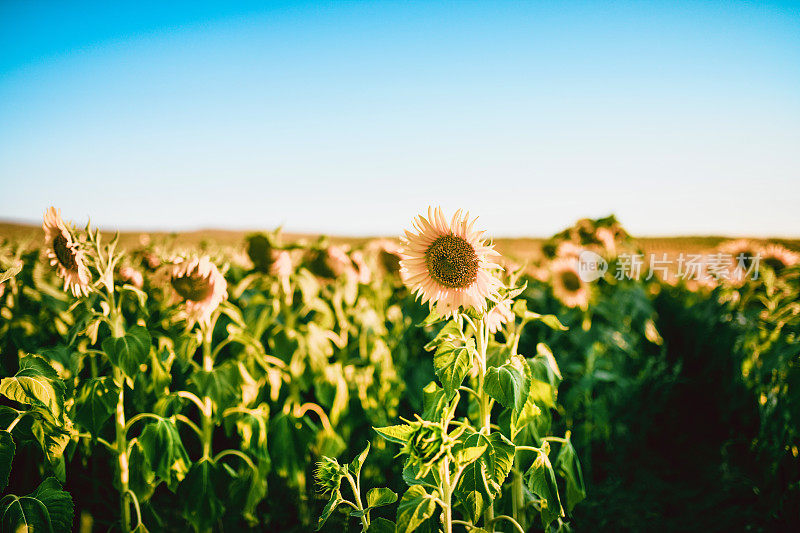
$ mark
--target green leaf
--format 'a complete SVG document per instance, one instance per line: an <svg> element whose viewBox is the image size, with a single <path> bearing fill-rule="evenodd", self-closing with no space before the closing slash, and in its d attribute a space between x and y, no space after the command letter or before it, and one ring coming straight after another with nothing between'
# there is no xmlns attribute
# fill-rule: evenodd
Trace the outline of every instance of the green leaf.
<svg viewBox="0 0 800 533"><path fill-rule="evenodd" d="M70 432L57 424L46 412L38 412L33 422L30 428L32 436L40 446L48 461L53 469L54 474L63 482L65 477L65 464L63 455L66 447L70 440Z"/></svg>
<svg viewBox="0 0 800 533"><path fill-rule="evenodd" d="M269 454L275 470L279 476L289 479L292 485L296 487L302 486L305 481L305 472L306 464L305 455L308 443L302 433L303 427L298 420L285 413L281 413L270 420L269 432L271 436L268 445Z"/></svg>
<svg viewBox="0 0 800 533"><path fill-rule="evenodd" d="M316 531L319 531L336 508L344 501L341 496L340 492L337 490L330 495L332 496L324 508L323 511L318 520Z"/></svg>
<svg viewBox="0 0 800 533"><path fill-rule="evenodd" d="M555 408L558 385L561 381L550 363L544 355L539 355L527 359L531 371L532 379L530 386L530 394L538 406L545 408Z"/></svg>
<svg viewBox="0 0 800 533"><path fill-rule="evenodd" d="M11 433L5 430L0 432L0 491L4 491L9 481L9 477L16 448Z"/></svg>
<svg viewBox="0 0 800 533"><path fill-rule="evenodd" d="M20 497L13 495L7 495L0 502L0 513L2 532L36 532L69 533L72 527L74 508L71 495L63 490L60 484L55 478L51 477L44 480L34 492L29 495Z"/></svg>
<svg viewBox="0 0 800 533"><path fill-rule="evenodd" d="M455 321L450 321L442 327L433 339L424 346L425 350L430 351L434 350L441 344L446 341L451 341L462 338L462 335L458 325Z"/></svg>
<svg viewBox="0 0 800 533"><path fill-rule="evenodd" d="M370 508L375 508L391 504L397 501L398 495L388 488L373 488L368 491L366 496L367 506Z"/></svg>
<svg viewBox="0 0 800 533"><path fill-rule="evenodd" d="M159 483L144 453L143 448L136 438L131 443L131 450L129 456L129 474L130 472L129 485L130 489L134 492L139 502L142 503L150 499L156 488Z"/></svg>
<svg viewBox="0 0 800 533"><path fill-rule="evenodd" d="M269 405L265 403L261 403L255 409L248 409L246 413L236 412L241 415L236 418L235 425L241 440L240 448L256 457L261 461L271 462L268 451L268 441ZM225 416L226 422L231 420L232 416Z"/></svg>
<svg viewBox="0 0 800 533"><path fill-rule="evenodd" d="M448 398L450 398L462 383L471 367L472 357L475 352L475 340L470 337L466 342L460 339L455 341L449 340L442 342L438 347L434 355L434 369L444 388Z"/></svg>
<svg viewBox="0 0 800 533"><path fill-rule="evenodd" d="M414 430L411 426L404 424L399 425L389 426L378 428L373 428L374 430L388 441L400 444L405 444L412 434Z"/></svg>
<svg viewBox="0 0 800 533"><path fill-rule="evenodd" d="M568 436L566 442L562 444L559 453L556 458L555 467L558 473L563 476L566 482L566 490L567 510L571 513L576 504L586 498L586 491L581 468L576 452Z"/></svg>
<svg viewBox="0 0 800 533"><path fill-rule="evenodd" d="M355 475L357 479L360 474L362 467L370 449L370 443L368 442L366 447L363 452L360 453L348 466L349 471Z"/></svg>
<svg viewBox="0 0 800 533"><path fill-rule="evenodd" d="M177 487L177 498L181 503L184 518L194 526L195 530L200 531L213 529L217 521L221 516L224 509L216 490L222 488L220 481L221 476L217 465L213 460L206 458L193 464L184 478Z"/></svg>
<svg viewBox="0 0 800 533"><path fill-rule="evenodd" d="M448 402L447 397L444 390L432 381L423 388L423 413L422 418L431 421L440 420L443 412L447 406Z"/></svg>
<svg viewBox="0 0 800 533"><path fill-rule="evenodd" d="M0 283L3 283L8 280L16 276L21 271L24 263L20 260L11 267L6 271L0 274Z"/></svg>
<svg viewBox="0 0 800 533"><path fill-rule="evenodd" d="M454 455L456 465L464 466L472 463L482 456L486 450L489 444L488 439L478 439L474 438L475 434L472 434L465 441L456 447Z"/></svg>
<svg viewBox="0 0 800 533"><path fill-rule="evenodd" d="M168 419L162 418L146 425L138 439L143 449L144 454L156 475L167 482L173 491L175 483L186 475L190 461L174 422Z"/></svg>
<svg viewBox="0 0 800 533"><path fill-rule="evenodd" d="M536 459L525 475L527 479L527 486L530 491L542 499L541 506L541 515L543 524L546 528L554 520L563 514L563 510L561 506L555 475L547 454L549 447L545 446L538 454Z"/></svg>
<svg viewBox="0 0 800 533"><path fill-rule="evenodd" d="M378 517L371 520L369 528L367 529L367 533L395 533L396 527L394 523L387 519L380 517Z"/></svg>
<svg viewBox="0 0 800 533"><path fill-rule="evenodd" d="M432 498L421 485L414 485L409 488L403 496L398 506L396 531L399 533L408 533L416 531L419 526L428 519L432 517L435 511L436 505Z"/></svg>
<svg viewBox="0 0 800 533"><path fill-rule="evenodd" d="M485 447L484 451L478 459L467 466L464 470L457 486L456 497L465 508L470 516L475 520L482 513L483 505L499 495L503 483L512 468L515 450L514 445L499 433L492 433L488 436L477 432L473 432L465 437L463 447Z"/></svg>
<svg viewBox="0 0 800 533"><path fill-rule="evenodd" d="M508 288L503 287L499 289L499 293L504 299L509 300L513 300L523 292L527 287L527 281L518 287Z"/></svg>
<svg viewBox="0 0 800 533"><path fill-rule="evenodd" d="M113 365L122 370L125 375L130 379L134 379L140 370L140 365L146 362L150 349L151 341L151 337L147 328L138 325L132 327L127 330L124 336L120 337L109 337L102 342L102 348Z"/></svg>
<svg viewBox="0 0 800 533"><path fill-rule="evenodd" d="M0 393L13 401L42 409L50 415L54 422L63 423L64 395L65 388L62 382L58 379L54 369L40 357L30 355L20 359L20 369L15 376L2 379L0 383Z"/></svg>
<svg viewBox="0 0 800 533"><path fill-rule="evenodd" d="M93 435L98 434L105 423L115 411L119 393L119 389L109 377L91 378L82 384L77 401L77 406L75 414L75 420Z"/></svg>
<svg viewBox="0 0 800 533"><path fill-rule="evenodd" d="M430 311L428 316L421 322L416 327L424 327L433 325L442 321L444 318L438 314L435 308Z"/></svg>
<svg viewBox="0 0 800 533"><path fill-rule="evenodd" d="M527 319L539 321L543 323L552 329L560 331L565 331L569 329L560 322L558 318L554 315L543 315L529 311L525 311L524 317Z"/></svg>
<svg viewBox="0 0 800 533"><path fill-rule="evenodd" d="M202 397L206 396L211 398L214 405L217 408L228 406L234 403L237 391L241 390L240 386L242 379L238 366L227 363L218 367L211 371L195 370L192 374L191 380L197 387L198 396Z"/></svg>
<svg viewBox="0 0 800 533"><path fill-rule="evenodd" d="M545 344L540 342L541 343L537 343L537 354L545 358L549 366L555 375L558 377L559 381L563 380L563 378L557 363L553 354L549 347Z"/></svg>
<svg viewBox="0 0 800 533"><path fill-rule="evenodd" d="M43 376L48 379L52 380L56 380L60 377L57 372L46 359L38 355L32 354L28 354L19 360L19 367L20 371L25 370L30 370L35 374Z"/></svg>
<svg viewBox="0 0 800 533"><path fill-rule="evenodd" d="M524 361L520 362L518 357L499 367L491 367L487 369L484 379L484 389L486 393L505 407L514 409L518 411L522 409L527 399L527 390L524 373Z"/></svg>

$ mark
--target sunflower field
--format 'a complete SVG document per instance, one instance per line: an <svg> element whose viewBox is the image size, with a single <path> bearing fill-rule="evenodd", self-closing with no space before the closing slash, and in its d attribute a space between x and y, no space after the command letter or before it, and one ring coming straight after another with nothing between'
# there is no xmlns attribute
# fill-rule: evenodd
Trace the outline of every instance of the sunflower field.
<svg viewBox="0 0 800 533"><path fill-rule="evenodd" d="M0 239L0 528L1 532L134 531L401 531L790 531L800 525L800 257L790 243L722 242L716 251L748 259L738 266L758 274L744 279L719 270L696 281L673 281L654 275L614 276L641 247L613 217L580 221L544 242L540 258L519 265L512 253L504 256L466 213L432 209L415 219L400 239L377 239L346 247L326 240L289 241L276 232L250 234L243 242L186 247L148 237L128 246L90 226L74 228L53 207L45 213L41 240ZM590 282L580 275L577 259L585 250L602 259L609 272Z"/></svg>

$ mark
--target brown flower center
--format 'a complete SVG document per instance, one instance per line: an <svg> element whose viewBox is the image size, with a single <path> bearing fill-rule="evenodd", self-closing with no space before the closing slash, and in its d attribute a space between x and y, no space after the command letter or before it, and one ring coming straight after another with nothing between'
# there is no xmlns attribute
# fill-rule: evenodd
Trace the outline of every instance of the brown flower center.
<svg viewBox="0 0 800 533"><path fill-rule="evenodd" d="M202 277L196 270L191 273L181 277L172 277L171 284L177 293L186 300L197 301L201 301L210 296L213 290L209 277Z"/></svg>
<svg viewBox="0 0 800 533"><path fill-rule="evenodd" d="M431 277L442 285L449 288L464 288L470 286L477 278L479 260L473 246L464 239L453 234L449 234L438 238L432 243L425 253L426 266Z"/></svg>
<svg viewBox="0 0 800 533"><path fill-rule="evenodd" d="M572 292L576 292L581 289L582 286L581 281L577 274L573 271L569 270L562 273L561 278L563 284L566 290Z"/></svg>
<svg viewBox="0 0 800 533"><path fill-rule="evenodd" d="M61 265L68 270L77 270L76 253L69 247L67 238L61 232L53 239L53 249L58 260Z"/></svg>

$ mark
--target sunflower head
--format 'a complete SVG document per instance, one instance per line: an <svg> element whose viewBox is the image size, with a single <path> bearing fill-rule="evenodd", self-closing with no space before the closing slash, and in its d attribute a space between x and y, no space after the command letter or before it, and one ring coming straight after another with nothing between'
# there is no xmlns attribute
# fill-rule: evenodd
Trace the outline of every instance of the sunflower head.
<svg viewBox="0 0 800 533"><path fill-rule="evenodd" d="M254 266L254 270L265 273L269 272L274 260L271 243L266 235L260 233L251 235L247 237L247 253Z"/></svg>
<svg viewBox="0 0 800 533"><path fill-rule="evenodd" d="M722 253L730 254L732 256L734 267L747 270L751 268L754 264L756 256L759 255L760 249L757 243L744 239L739 240L724 242L718 249Z"/></svg>
<svg viewBox="0 0 800 533"><path fill-rule="evenodd" d="M800 254L778 244L771 244L762 249L760 261L778 274L784 269L800 263Z"/></svg>
<svg viewBox="0 0 800 533"><path fill-rule="evenodd" d="M174 276L171 280L171 284L180 297L185 300L198 302L203 300L210 296L213 290L213 284L209 276L205 276L201 274L196 269L191 272L182 275Z"/></svg>
<svg viewBox="0 0 800 533"><path fill-rule="evenodd" d="M451 234L446 234L436 239L425 252L425 261L428 272L432 278L445 287L453 289L464 289L476 281L479 267L479 260L475 249L465 238Z"/></svg>
<svg viewBox="0 0 800 533"><path fill-rule="evenodd" d="M166 266L166 279L174 294L183 306L183 311L190 322L208 323L212 313L227 296L227 283L216 265L210 261L208 255L201 258L188 259L178 258Z"/></svg>
<svg viewBox="0 0 800 533"><path fill-rule="evenodd" d="M500 282L492 273L502 268L492 260L500 255L480 238L484 232L472 230L476 219L470 221L468 214L457 211L450 221L446 220L440 208L429 209L427 218L420 215L414 222L414 231L405 231L400 264L400 273L404 283L432 308L436 305L441 315L450 316L460 308L473 308L480 312L486 311L487 299L496 300Z"/></svg>
<svg viewBox="0 0 800 533"><path fill-rule="evenodd" d="M553 291L555 296L564 303L567 307L577 307L586 308L588 303L589 291L587 285L579 276L577 261L570 259L560 259L553 262L551 266Z"/></svg>
<svg viewBox="0 0 800 533"><path fill-rule="evenodd" d="M317 462L315 472L315 478L320 493L327 494L338 490L345 471L344 467L334 458L323 456L321 461Z"/></svg>
<svg viewBox="0 0 800 533"><path fill-rule="evenodd" d="M88 295L91 290L91 275L85 263L86 259L80 243L74 238L72 233L61 217L60 211L51 206L44 215L43 228L45 233L46 253L50 261L51 266L55 267L57 273L64 281L64 290L69 289L75 297Z"/></svg>
<svg viewBox="0 0 800 533"><path fill-rule="evenodd" d="M352 261L348 256L345 248L333 245L325 249L315 250L311 251L307 257L306 265L313 274L321 278L328 279L334 279L346 275L351 275L355 273L355 268Z"/></svg>
<svg viewBox="0 0 800 533"><path fill-rule="evenodd" d="M121 280L125 283L131 284L135 287L140 289L143 287L144 279L142 273L134 268L130 266L124 266L119 269L119 273Z"/></svg>
<svg viewBox="0 0 800 533"><path fill-rule="evenodd" d="M371 242L368 247L372 254L377 256L377 262L384 272L391 274L395 274L399 273L402 248L396 242L386 239L379 239Z"/></svg>

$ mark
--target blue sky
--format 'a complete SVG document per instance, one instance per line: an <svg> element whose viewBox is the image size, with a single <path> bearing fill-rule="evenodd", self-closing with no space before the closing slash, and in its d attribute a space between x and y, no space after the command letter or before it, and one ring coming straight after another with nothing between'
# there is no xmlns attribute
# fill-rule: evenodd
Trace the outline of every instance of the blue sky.
<svg viewBox="0 0 800 533"><path fill-rule="evenodd" d="M48 205L60 206L68 219L124 229L271 228L344 234L396 234L429 204L468 208L493 235L549 235L581 217L615 213L632 233L642 235L697 234L800 236L800 3L689 2L348 2L344 3L150 2L0 2L0 219L38 221Z"/></svg>

